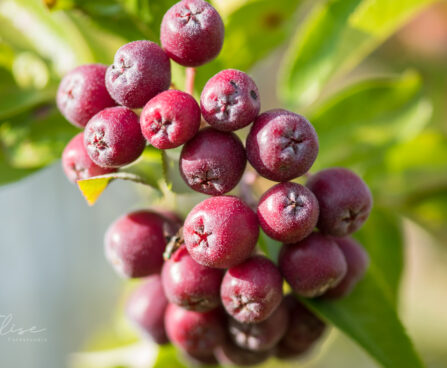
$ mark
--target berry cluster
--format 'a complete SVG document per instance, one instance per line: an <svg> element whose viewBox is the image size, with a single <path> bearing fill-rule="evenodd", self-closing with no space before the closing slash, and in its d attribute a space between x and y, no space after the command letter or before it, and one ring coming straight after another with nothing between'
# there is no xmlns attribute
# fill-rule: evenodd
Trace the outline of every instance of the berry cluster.
<svg viewBox="0 0 447 368"><path fill-rule="evenodd" d="M128 316L144 334L160 344L171 342L190 358L200 362L240 365L258 364L273 355L285 360L307 352L323 333L326 325L291 294L283 296L283 278L296 295L305 298L337 299L348 295L368 268L368 256L364 248L349 236L361 227L371 211L372 198L368 187L355 173L343 168L327 169L312 175L308 172L318 155L318 139L315 129L303 116L279 108L260 114L260 95L255 83L246 73L231 69L221 71L209 80L202 91L199 105L190 94L169 88L171 83L170 59L186 67L200 66L217 56L222 46L224 33L222 20L216 10L204 0L183 0L172 7L164 16L161 28L161 47L151 41L135 41L120 47L111 66L87 65L79 67L65 76L59 87L57 102L62 113L70 122L85 129L67 145L62 158L63 167L69 179L74 181L113 172L137 159L147 143L159 149L171 149L183 145L179 162L180 175L191 189L211 196L194 207L184 221L170 211L142 210L126 214L110 225L105 237L106 257L122 277L147 279L132 295L127 306ZM278 182L260 197L255 211L237 196L224 195L238 186L248 162L261 177ZM260 228L270 237L283 243L277 265L255 250ZM252 124L244 145L234 132ZM291 181L306 174L307 186ZM202 117L209 126L203 128ZM133 109L141 109L140 117Z"/></svg>

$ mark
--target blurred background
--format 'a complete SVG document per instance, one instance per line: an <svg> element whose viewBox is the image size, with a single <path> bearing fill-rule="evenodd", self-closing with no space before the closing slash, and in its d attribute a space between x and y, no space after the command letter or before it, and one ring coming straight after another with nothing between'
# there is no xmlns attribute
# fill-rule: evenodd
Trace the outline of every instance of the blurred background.
<svg viewBox="0 0 447 368"><path fill-rule="evenodd" d="M447 19L447 2L422 0L350 0L330 1L280 0L214 0L214 4L227 24L224 49L215 61L198 69L196 88L197 96L208 78L221 69L232 67L248 71L261 89L262 110L285 107L307 116L319 134L321 151L314 170L330 166L348 166L363 176L374 193L375 209L365 228L357 236L371 253L373 261L398 301L398 313L427 367L447 367L447 288ZM183 194L168 193L169 200L162 200L155 190L127 182L114 182L92 208L87 205L77 187L69 183L61 169L59 159L64 146L77 131L56 110L54 98L60 77L77 65L92 62L111 63L115 50L130 40L149 39L157 42L162 14L176 1L126 0L0 0L0 362L0 367L98 367L182 367L169 349L159 356L155 346L139 341L122 316L123 295L129 287L106 263L102 249L103 234L109 223L124 212L159 202L174 207L182 214L187 214L189 203L180 201ZM379 367L353 340L334 328L312 354L297 362L268 362L265 366L342 367ZM7 316L16 328L41 330L30 338L12 338L5 325ZM173 65L174 83L182 87L184 69Z"/></svg>

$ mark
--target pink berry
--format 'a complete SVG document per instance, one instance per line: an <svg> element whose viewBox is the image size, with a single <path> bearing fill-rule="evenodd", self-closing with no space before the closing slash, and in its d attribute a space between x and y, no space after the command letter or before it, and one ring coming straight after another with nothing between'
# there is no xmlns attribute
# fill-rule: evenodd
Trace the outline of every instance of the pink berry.
<svg viewBox="0 0 447 368"><path fill-rule="evenodd" d="M244 262L229 269L224 276L221 287L221 294L222 302L227 312L236 320L243 323L258 323L267 319L275 310L281 302L283 296L282 291L282 277L279 271L272 261L260 255L256 255L248 259Z"/></svg>
<svg viewBox="0 0 447 368"><path fill-rule="evenodd" d="M215 354L219 363L224 366L251 366L260 364L264 362L268 359L271 354L270 351L261 352L257 352L244 349L232 343L232 342L227 341L222 344L215 350Z"/></svg>
<svg viewBox="0 0 447 368"><path fill-rule="evenodd" d="M249 161L259 174L270 180L283 182L291 180L304 174L310 169L316 158L318 153L318 138L314 128L303 116L281 109L276 109L265 112L257 117L246 140L247 157Z"/></svg>
<svg viewBox="0 0 447 368"><path fill-rule="evenodd" d="M124 106L131 108L142 108L148 101L159 93L169 88L171 81L171 72L169 59L165 52L155 43L147 40L141 40L128 43L118 49L115 55L113 64L108 67L105 78L107 89L115 101Z"/></svg>
<svg viewBox="0 0 447 368"><path fill-rule="evenodd" d="M239 138L233 133L221 132L211 128L207 128L202 130L190 141L183 147L180 159L180 172L184 180L193 190L210 195L221 195L226 193L233 189L239 182L242 176L246 166L246 157L245 150Z"/></svg>
<svg viewBox="0 0 447 368"><path fill-rule="evenodd" d="M109 169L98 166L89 157L84 145L84 133L82 132L71 139L65 148L62 155L62 167L67 177L71 182L76 183L77 180L87 179L91 177L107 174L116 171L116 169Z"/></svg>
<svg viewBox="0 0 447 368"><path fill-rule="evenodd" d="M342 251L347 263L347 272L345 276L338 285L326 292L323 296L324 298L333 299L345 297L351 293L356 285L363 277L369 265L369 257L367 252L360 244L350 237L345 237L343 238L334 238L334 240Z"/></svg>
<svg viewBox="0 0 447 368"><path fill-rule="evenodd" d="M236 197L228 196L219 196L209 198L196 205L189 214L185 221L183 232L186 246L192 258L197 262L208 267L223 268L228 268L240 263L250 256L254 249L259 235L259 229L256 215L243 201Z"/></svg>
<svg viewBox="0 0 447 368"><path fill-rule="evenodd" d="M290 182L285 182L274 186L264 193L259 202L257 210L258 218L261 226L265 233L272 238L285 243L293 243L301 240L308 236L313 230L317 224L319 213L319 207L318 202L314 194L305 187L299 184Z"/></svg>
<svg viewBox="0 0 447 368"><path fill-rule="evenodd" d="M166 220L158 214L151 211L141 210L124 215L111 224L106 233L105 238L105 244L106 256L109 261L114 267L118 273L126 277L136 278L143 277L160 272L163 262L163 254L166 244L164 233L164 227Z"/></svg>
<svg viewBox="0 0 447 368"><path fill-rule="evenodd" d="M174 304L169 304L166 311L164 320L167 334L170 340L173 344L187 353L195 357L208 357L218 345L222 343L224 339L223 316L220 310L216 309L205 313L201 313L184 309Z"/></svg>
<svg viewBox="0 0 447 368"><path fill-rule="evenodd" d="M217 11L208 3L202 0L183 0L172 6L164 15L161 26L161 43L163 48L170 58L179 64L190 67L203 65L216 57L222 48L224 36L224 26L221 18Z"/></svg>
<svg viewBox="0 0 447 368"><path fill-rule="evenodd" d="M201 94L201 108L204 119L212 126L218 130L227 131L232 131L240 129L246 126L255 120L260 110L260 98L257 86L251 78L245 73L241 71L233 69L227 69L218 73L207 82Z"/></svg>
<svg viewBox="0 0 447 368"><path fill-rule="evenodd" d="M368 217L372 206L372 196L369 189L362 179L350 170L343 168L331 168L319 172L311 176L307 183L307 187L313 192L319 201L320 209L320 217L317 225L321 232L331 235L340 237L348 235L356 231L361 227Z"/></svg>
<svg viewBox="0 0 447 368"><path fill-rule="evenodd" d="M138 116L131 110L125 107L113 107L104 110L95 115L89 122L85 128L84 143L90 158L99 166L109 168L120 167L128 164L136 160L141 154L145 147L145 140L141 132Z"/></svg>
<svg viewBox="0 0 447 368"><path fill-rule="evenodd" d="M189 140L196 134L200 127L201 115L200 108L195 99L190 95L184 92L175 90L168 90L159 94L148 102L141 113L140 120L142 132L149 143L155 147L161 149L168 149L177 147L183 144Z"/></svg>
<svg viewBox="0 0 447 368"><path fill-rule="evenodd" d="M164 325L164 315L168 303L163 290L161 279L159 275L154 275L147 278L144 283L133 292L127 304L126 312L128 317L144 335L149 337L159 344L164 344L168 342Z"/></svg>
<svg viewBox="0 0 447 368"><path fill-rule="evenodd" d="M178 305L186 309L201 312L205 312L213 309L220 305L220 286L223 275L223 270L208 267L198 264L192 258L183 244L164 264L162 271L162 279L166 294L170 302Z"/></svg>
<svg viewBox="0 0 447 368"><path fill-rule="evenodd" d="M347 271L347 265L343 253L333 240L319 233L312 233L310 236L297 243L283 245L279 257L279 266L282 274L286 280L297 294L304 297L311 298L319 296L323 294L329 289L335 287L343 278Z"/></svg>
<svg viewBox="0 0 447 368"><path fill-rule="evenodd" d="M87 123L95 114L104 109L116 105L115 101L111 98L106 88L104 79L107 67L101 64L89 64L77 67L67 74L64 77L60 83L57 94L57 106L64 117L75 126L83 128Z"/></svg>

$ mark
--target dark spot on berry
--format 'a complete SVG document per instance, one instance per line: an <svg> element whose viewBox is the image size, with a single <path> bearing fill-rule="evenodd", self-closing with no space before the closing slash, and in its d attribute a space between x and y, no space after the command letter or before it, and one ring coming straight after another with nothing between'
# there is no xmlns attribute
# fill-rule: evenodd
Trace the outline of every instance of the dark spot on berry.
<svg viewBox="0 0 447 368"><path fill-rule="evenodd" d="M257 100L258 97L255 91L253 90L251 90L250 93L251 97L255 100Z"/></svg>

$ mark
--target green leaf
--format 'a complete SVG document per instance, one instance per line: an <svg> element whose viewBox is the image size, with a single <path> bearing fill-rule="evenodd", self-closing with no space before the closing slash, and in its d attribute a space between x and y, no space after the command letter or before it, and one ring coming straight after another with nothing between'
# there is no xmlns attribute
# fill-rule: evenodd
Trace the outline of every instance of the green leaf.
<svg viewBox="0 0 447 368"><path fill-rule="evenodd" d="M261 228L258 241L258 245L262 252L268 256L273 262L277 263L279 255L280 250L282 245L281 242L274 240L266 235L262 230Z"/></svg>
<svg viewBox="0 0 447 368"><path fill-rule="evenodd" d="M191 193L192 189L187 185L180 175L179 168L179 160L181 151L181 147L175 149L167 150L162 151L163 169L163 174L169 189L175 193Z"/></svg>
<svg viewBox="0 0 447 368"><path fill-rule="evenodd" d="M178 352L173 345L164 345L159 347L159 351L158 356L153 368L186 368L187 366L180 361L178 357Z"/></svg>
<svg viewBox="0 0 447 368"><path fill-rule="evenodd" d="M354 68L366 56L414 15L419 10L433 0L335 0L329 0L317 5L298 30L284 60L280 88L280 93L284 101L289 105L297 107L307 106L317 100L325 89L327 84L335 77L340 77Z"/></svg>

